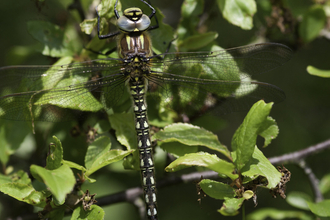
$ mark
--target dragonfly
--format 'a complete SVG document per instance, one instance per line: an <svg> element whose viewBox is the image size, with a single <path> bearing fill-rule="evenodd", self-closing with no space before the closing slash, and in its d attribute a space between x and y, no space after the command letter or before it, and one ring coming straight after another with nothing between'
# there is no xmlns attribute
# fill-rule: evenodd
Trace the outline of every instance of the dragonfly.
<svg viewBox="0 0 330 220"><path fill-rule="evenodd" d="M141 0L151 11L150 15L144 14L140 8L135 7L127 8L120 17L117 7L117 0L114 9L119 31L103 35L100 32L100 17L96 9L98 21L97 26L98 36L101 40L117 36L117 44L118 58L105 58L63 65L47 66L10 66L0 68L0 119L27 121L47 121L54 122L74 120L82 115L81 111L95 112L113 109L124 100L130 97L135 118L135 125L146 211L148 220L154 220L158 219L155 172L153 158L153 150L150 137L150 127L147 115L147 95L156 99L161 106L191 115L200 114L213 109L216 114L221 114L249 109L256 101L262 99L268 102L279 102L285 100L285 93L279 88L270 84L252 80L251 76L269 71L279 67L291 59L292 53L291 49L284 45L275 43L264 43L222 50L202 52L180 52L157 54L153 52L151 39L148 32L159 27L155 9L146 0ZM151 25L151 18L156 20L156 25Z"/></svg>

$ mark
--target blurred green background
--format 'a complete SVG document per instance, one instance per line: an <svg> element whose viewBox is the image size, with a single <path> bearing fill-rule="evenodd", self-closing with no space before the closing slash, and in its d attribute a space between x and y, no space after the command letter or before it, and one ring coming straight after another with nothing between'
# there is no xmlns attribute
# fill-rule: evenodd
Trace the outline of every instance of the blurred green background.
<svg viewBox="0 0 330 220"><path fill-rule="evenodd" d="M223 17L215 1L206 0L203 14L201 20L206 19L204 28L210 31L216 31L219 35L216 41L223 48L229 48L264 41L276 42L285 44L294 50L294 57L289 63L277 69L257 77L259 81L267 82L277 86L285 91L287 98L284 102L274 106L271 115L277 122L280 129L280 135L263 152L268 157L277 156L302 149L330 138L330 79L310 75L306 70L307 66L311 65L321 69L330 70L330 63L329 16L322 30L328 31L328 38L319 35L308 41L297 33L302 20L310 8L316 2L305 0L295 0L279 1L288 6L295 21L294 28L283 34L276 25L272 26L266 24L267 7L266 0L257 1L257 14L253 17L254 27L250 30L244 30L229 23ZM32 0L18 0L14 1L2 0L0 4L0 37L1 41L0 66L31 64L38 65L54 63L54 58L45 57L37 51L37 41L27 32L27 22L34 20L49 21L63 27L69 23L73 24L79 37L77 41L81 46L88 44L88 36L80 32L79 25L80 20L77 11L68 11L67 7L73 2L66 0L59 1L51 0L40 1ZM197 201L196 186L192 184L181 184L159 189L158 194L159 216L162 220L191 219L241 219L240 215L233 217L224 217L215 211L221 207L222 203L210 198L205 198L200 205ZM113 172L106 176L109 170L105 169L95 174L98 183L87 185L83 187L100 196L124 190L130 187L139 186L140 178L138 172L131 171L116 173L115 165L110 168ZM34 143L35 147L24 149L20 147L21 152L16 153L9 159L9 164L27 171L29 165L45 158L27 159L29 155L44 155L47 150L50 136L56 133L30 135L30 143ZM176 28L180 19L180 13L182 1L174 0L153 0L152 5L160 9L165 16L164 22ZM246 113L242 112L222 116L224 123L223 129L217 133L221 142L230 148L231 138L237 128L242 121ZM246 207L247 214L263 207L272 207L287 210L296 210L281 198L273 199L267 191L260 189L258 196L258 205L255 209L252 201L247 202ZM287 186L287 194L291 191L301 191L313 196L309 181L301 169L294 165L285 165L292 173L291 181ZM105 207L106 213L105 219L139 219L136 211L133 205L127 203ZM309 156L307 162L320 180L328 172L330 151L327 150L321 153ZM73 139L64 146L64 159L81 153L80 143L85 142L83 138ZM0 194L0 213L17 201ZM70 131L71 122L65 132L62 127L55 129L59 138L72 138L64 133ZM28 123L16 121L20 128L29 127ZM93 1L82 1L85 9ZM3 119L0 123L12 123ZM65 149L71 142L70 149Z"/></svg>

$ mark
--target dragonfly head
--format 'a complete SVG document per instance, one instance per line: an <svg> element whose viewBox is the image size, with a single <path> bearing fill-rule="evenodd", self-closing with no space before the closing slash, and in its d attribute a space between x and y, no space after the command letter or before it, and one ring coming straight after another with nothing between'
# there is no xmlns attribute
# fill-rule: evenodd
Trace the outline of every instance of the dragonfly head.
<svg viewBox="0 0 330 220"><path fill-rule="evenodd" d="M118 18L117 23L118 28L124 32L130 32L128 33L135 32L140 32L144 31L148 29L151 23L150 19L147 15L143 14L142 10L139 8L133 7L125 10L122 16Z"/></svg>

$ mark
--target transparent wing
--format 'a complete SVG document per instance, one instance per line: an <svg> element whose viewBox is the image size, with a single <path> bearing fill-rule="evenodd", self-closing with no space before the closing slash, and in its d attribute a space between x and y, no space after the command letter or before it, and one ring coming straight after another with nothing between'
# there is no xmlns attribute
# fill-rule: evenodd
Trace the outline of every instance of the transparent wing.
<svg viewBox="0 0 330 220"><path fill-rule="evenodd" d="M120 60L110 58L78 63L56 66L13 66L0 68L0 118L16 120L34 120L57 121L72 120L77 113L72 110L83 111L88 111L97 112L105 106L110 108L114 106L126 91L124 83L126 77L122 75L120 70L123 66Z"/></svg>
<svg viewBox="0 0 330 220"><path fill-rule="evenodd" d="M155 87L160 87L162 92L162 98L161 102L166 105L169 105L177 111L185 112L200 111L206 108L217 106L217 112L222 114L249 109L256 101L262 99L268 102L279 102L285 100L285 95L283 91L277 87L266 83L252 81L251 76L269 71L282 65L288 61L292 56L292 52L290 48L280 44L269 43L265 43L212 52L182 53L174 53L162 55L164 60L154 59L152 63L153 72L149 78L151 85L151 91L155 91Z"/></svg>
<svg viewBox="0 0 330 220"><path fill-rule="evenodd" d="M220 103L219 112L225 113L247 109L255 102L261 99L277 102L282 101L285 97L284 93L278 88L269 84L252 81L251 75L265 72L280 66L290 59L292 55L291 50L284 45L276 44L259 44L213 52L183 53L171 53L160 55L151 59L150 64L152 70L150 75L146 76L150 84L150 91L160 97L162 104L169 105L182 112L199 110L203 107L213 107ZM14 66L0 68L0 118L16 120L37 120L56 121L71 120L77 116L77 111L89 111L96 112L103 108L108 109L113 107L121 101L130 99L125 83L128 76L123 75L122 71L125 67L122 60L109 58L58 66Z"/></svg>

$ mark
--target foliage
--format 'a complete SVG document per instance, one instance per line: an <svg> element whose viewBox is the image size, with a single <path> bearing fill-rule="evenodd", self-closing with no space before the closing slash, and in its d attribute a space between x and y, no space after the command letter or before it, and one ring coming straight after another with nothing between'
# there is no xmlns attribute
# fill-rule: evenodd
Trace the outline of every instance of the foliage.
<svg viewBox="0 0 330 220"><path fill-rule="evenodd" d="M93 175L109 165L115 165L119 160L126 168L138 169L138 157L132 113L126 111L128 99L107 115L107 120L96 122L97 118L88 118L83 126L91 124L100 135L87 147L85 143L76 142L79 159L64 159L67 151L74 147L67 142L63 148L60 139L69 140L67 136L63 134L64 126L60 128L36 124L36 133L46 130L56 133L49 147L47 158L38 164L46 162L45 166L31 165L29 172L8 166L10 159L21 145L31 144L30 128L28 124L0 123L0 160L5 170L0 177L0 191L17 200L40 208L43 218L62 219L68 206L73 210L71 219L103 219L105 214L102 208L94 204L84 206L79 204L90 197L81 191L73 190L75 186L88 182L92 183L96 182ZM199 185L203 192L212 198L223 201L222 207L219 207L218 212L226 216L237 215L245 201L256 199L257 187L275 190L281 180L281 174L268 160L257 145L257 137L264 138L264 147L268 146L273 139L277 137L279 130L275 120L269 116L273 104L260 101L253 106L232 138L231 147L232 151L220 142L216 134L199 126L186 123L172 123L178 114L167 109L149 108L150 124L163 128L154 132L152 139L157 142L161 149L177 158L165 168L165 172L176 172L193 166L198 170L213 170L228 183L207 179L200 180ZM206 50L216 45L215 40L219 34L213 31L196 31L199 24L199 16L203 11L203 0L186 0L182 6L180 23L175 31L169 26L163 23L163 14L158 10L158 18L160 22L160 28L150 33L154 43L153 48L157 54L165 51L168 43L174 39L174 33L177 37L175 45L179 51L189 51ZM27 25L30 34L40 43L36 48L44 55L59 59L56 64L60 65L74 61L81 61L88 57L92 59L102 57L82 48L78 35L71 24L63 27L44 21L29 21ZM313 203L311 198L300 192L289 193L287 203L303 211L280 210L270 208L258 210L248 216L248 219L265 219L269 217L273 219L295 218L300 219L312 219L312 213L318 216L329 216L329 199L318 203ZM222 15L228 22L245 30L254 28L260 24L255 22L257 10L270 16L272 5L264 1L218 0L216 4ZM275 5L282 10L287 7L292 10L292 17L303 16L298 26L299 39L308 43L319 37L329 15L329 2L322 4L315 3L302 8L297 8L288 1L285 5ZM101 27L104 32L109 32L109 25L113 16L114 1L102 1L99 11L102 18ZM94 35L85 48L106 52L116 43L106 44ZM103 108L97 100L90 106L79 106L79 100L75 100L68 106L58 106L68 108L95 112ZM96 25L96 18L87 19L80 23L81 32L91 34ZM310 66L307 71L318 76L329 77L329 71L322 71ZM284 32L292 26L283 14L284 23L280 24L275 22L279 29L284 28ZM329 192L329 177L325 177L321 182L323 193ZM127 6L135 5L136 0L128 0L118 6L119 11ZM81 172L78 182L74 175ZM112 53L109 57L117 57L116 53ZM297 39L290 38L292 43ZM67 86L68 82L60 82ZM72 203L68 198L74 198ZM171 47L171 52L176 49ZM122 150L123 145L127 150Z"/></svg>
<svg viewBox="0 0 330 220"><path fill-rule="evenodd" d="M192 166L202 167L213 170L223 177L228 177L237 182L235 187L218 182L205 179L201 181L200 185L204 192L213 198L224 200L224 206L218 211L225 215L234 215L241 206L245 199L249 199L253 196L246 198L243 186L250 184L255 180L261 177L265 179L259 185L273 190L280 181L281 177L280 173L274 168L264 156L259 149L255 147L257 135L268 129L267 125L270 118L267 117L271 108L271 104L265 104L262 100L254 105L240 127L236 132L233 139L235 143L235 150L231 155L235 155L234 160L225 146L221 145L214 134L199 127L186 124L178 123L170 125L154 135L152 139L157 139L161 147L167 143L175 142L179 142L187 147L179 148L185 152L178 152L178 149L164 146L170 154L181 155L164 169L168 172L174 172ZM96 139L88 148L85 157L85 166L81 166L71 161L67 161L63 160L63 150L61 142L54 136L54 143L51 143L45 168L34 165L31 166L30 170L35 180L45 184L42 190L35 190L30 179L24 171L19 171L11 175L20 177L18 178L7 178L3 176L0 186L2 192L19 200L35 206L57 208L47 213L44 217L57 216L63 216L67 202L62 208L58 206L65 204L65 199L72 190L75 184L74 176L70 167L82 171L82 178L80 181L84 182L84 179L94 182L90 175L105 166L120 160L134 152L134 150L125 151L116 149L110 150L111 144L110 139L106 136L102 136ZM228 162L214 155L205 152L189 153L189 146L192 146L192 150L196 151L195 146L204 146L210 149L223 154L232 162ZM80 218L84 215L94 215L97 206L93 205L87 214L81 208L81 206L77 206L72 217L73 219ZM276 129L264 136L265 139L277 136ZM246 152L249 151L252 153L248 156L244 156L241 160L238 152ZM98 215L92 219L102 219L104 215ZM251 136L253 140L245 137ZM250 185L251 189L257 187ZM248 135L247 130L252 133ZM127 134L123 136L128 136L131 134Z"/></svg>
<svg viewBox="0 0 330 220"><path fill-rule="evenodd" d="M307 69L308 72L312 75L318 76L320 77L329 78L330 76L330 70L322 70L312 66L308 66Z"/></svg>

